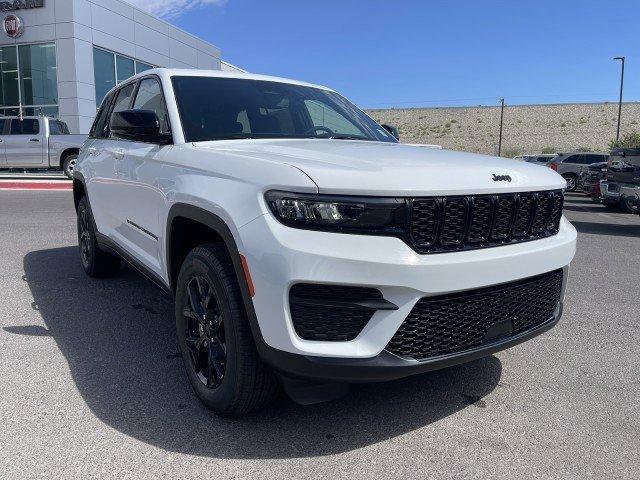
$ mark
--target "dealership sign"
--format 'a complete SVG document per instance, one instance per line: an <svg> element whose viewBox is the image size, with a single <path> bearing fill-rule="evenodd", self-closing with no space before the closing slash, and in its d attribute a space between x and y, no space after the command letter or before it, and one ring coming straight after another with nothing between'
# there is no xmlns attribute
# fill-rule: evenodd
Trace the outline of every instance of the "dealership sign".
<svg viewBox="0 0 640 480"><path fill-rule="evenodd" d="M44 7L44 0L0 0L0 11L12 11L16 10L23 9L39 8Z"/></svg>
<svg viewBox="0 0 640 480"><path fill-rule="evenodd" d="M19 37L23 34L24 30L24 24L22 20L19 16L13 14L9 14L4 18L3 25L4 30L6 34L10 37L15 38Z"/></svg>

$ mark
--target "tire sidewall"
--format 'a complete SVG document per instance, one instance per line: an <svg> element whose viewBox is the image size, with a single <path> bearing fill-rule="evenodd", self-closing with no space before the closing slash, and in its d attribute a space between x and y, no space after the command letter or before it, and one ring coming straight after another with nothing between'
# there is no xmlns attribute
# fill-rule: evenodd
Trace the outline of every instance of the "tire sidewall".
<svg viewBox="0 0 640 480"><path fill-rule="evenodd" d="M563 175L563 177L567 182L571 180L572 182L573 180L573 186L571 189L567 184L567 188L566 191L568 192L572 192L577 190L578 186L578 179L575 175L567 174L568 175Z"/></svg>
<svg viewBox="0 0 640 480"><path fill-rule="evenodd" d="M78 205L77 216L77 226L78 250L80 255L81 265L87 274L91 274L94 269L95 258L96 252L95 252L97 241L96 243L95 234L93 228L93 220L91 210L87 199L85 195L80 201ZM89 248L89 256L88 261L85 265L82 255L81 237L81 220L82 211L85 211L88 218Z"/></svg>
<svg viewBox="0 0 640 480"><path fill-rule="evenodd" d="M231 307L231 302L237 301L233 298L233 293L228 291L220 280L216 270L218 266L210 265L208 259L196 253L191 253L187 258L180 272L176 288L175 304L176 332L179 346L185 368L191 384L198 397L209 407L217 411L226 409L236 396L236 390L238 386L238 357L238 333L236 329L236 323L242 319L235 318L238 310ZM185 332L187 321L182 312L188 303L187 286L195 276L202 276L207 279L216 294L223 320L227 353L224 377L221 384L215 389L207 388L198 378L191 362L189 351L186 345Z"/></svg>

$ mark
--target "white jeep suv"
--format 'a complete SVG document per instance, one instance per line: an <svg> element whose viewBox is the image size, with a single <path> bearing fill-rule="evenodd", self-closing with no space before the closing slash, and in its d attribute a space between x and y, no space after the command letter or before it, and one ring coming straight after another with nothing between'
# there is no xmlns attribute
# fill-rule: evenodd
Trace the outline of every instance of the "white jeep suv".
<svg viewBox="0 0 640 480"><path fill-rule="evenodd" d="M336 92L323 87L271 77L223 72L157 69L144 72L117 86L106 96L78 160L73 178L81 261L90 277L115 274L123 258L174 297L177 336L187 374L199 399L220 415L239 415L265 405L283 387L297 402L310 403L341 395L349 383L395 379L476 359L525 341L551 328L561 317L568 266L575 253L576 231L562 215L564 179L552 170L510 160L399 144L395 137Z"/></svg>

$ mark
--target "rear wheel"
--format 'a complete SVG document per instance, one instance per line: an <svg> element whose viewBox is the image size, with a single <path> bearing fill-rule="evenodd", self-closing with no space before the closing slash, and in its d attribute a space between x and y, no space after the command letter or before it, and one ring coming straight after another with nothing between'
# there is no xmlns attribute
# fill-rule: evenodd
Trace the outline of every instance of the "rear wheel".
<svg viewBox="0 0 640 480"><path fill-rule="evenodd" d="M65 175L66 176L70 179L73 179L73 174L78 156L77 154L73 154L66 157L63 163L63 171Z"/></svg>
<svg viewBox="0 0 640 480"><path fill-rule="evenodd" d="M179 346L187 374L194 391L205 406L222 416L238 416L261 408L270 402L280 390L274 374L262 362L257 352L242 299L237 279L226 249L219 244L206 244L192 250L184 261L177 281L175 303L176 326Z"/></svg>
<svg viewBox="0 0 640 480"><path fill-rule="evenodd" d="M120 266L120 259L100 249L96 239L93 219L88 200L85 195L79 202L77 210L77 231L80 257L83 268L88 275L92 277L104 277L109 276L117 272Z"/></svg>

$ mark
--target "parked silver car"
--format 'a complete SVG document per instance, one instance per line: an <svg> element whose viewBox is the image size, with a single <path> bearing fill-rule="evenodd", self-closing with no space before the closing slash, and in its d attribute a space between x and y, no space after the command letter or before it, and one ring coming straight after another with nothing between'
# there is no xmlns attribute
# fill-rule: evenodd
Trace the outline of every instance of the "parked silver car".
<svg viewBox="0 0 640 480"><path fill-rule="evenodd" d="M565 178L567 185L566 191L573 191L581 187L581 180L587 175L589 165L600 162L606 162L610 154L601 152L572 152L570 153L561 153L546 164Z"/></svg>
<svg viewBox="0 0 640 480"><path fill-rule="evenodd" d="M65 122L42 116L26 117L0 117L0 168L41 169L62 169L67 177L72 178L75 164L80 148L86 139L88 135L71 135Z"/></svg>

